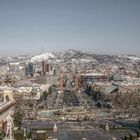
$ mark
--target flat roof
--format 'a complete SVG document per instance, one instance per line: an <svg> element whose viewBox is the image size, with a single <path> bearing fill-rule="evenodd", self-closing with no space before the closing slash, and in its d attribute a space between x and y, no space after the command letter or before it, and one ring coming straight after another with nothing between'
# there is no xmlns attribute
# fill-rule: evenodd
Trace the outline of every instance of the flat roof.
<svg viewBox="0 0 140 140"><path fill-rule="evenodd" d="M106 76L106 74L98 73L86 73L84 74L80 74L80 76Z"/></svg>

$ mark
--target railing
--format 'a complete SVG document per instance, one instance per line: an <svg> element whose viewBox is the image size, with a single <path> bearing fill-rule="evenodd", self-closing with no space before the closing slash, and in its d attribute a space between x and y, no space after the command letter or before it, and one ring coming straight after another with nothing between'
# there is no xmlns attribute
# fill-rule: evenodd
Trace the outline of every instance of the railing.
<svg viewBox="0 0 140 140"><path fill-rule="evenodd" d="M1 104L0 105L0 113L7 108L15 103L14 101L7 101L9 102L4 102Z"/></svg>

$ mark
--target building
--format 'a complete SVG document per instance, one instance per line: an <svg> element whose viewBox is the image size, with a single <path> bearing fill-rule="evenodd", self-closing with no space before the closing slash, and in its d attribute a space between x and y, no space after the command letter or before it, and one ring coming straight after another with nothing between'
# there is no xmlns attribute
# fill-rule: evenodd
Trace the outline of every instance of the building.
<svg viewBox="0 0 140 140"><path fill-rule="evenodd" d="M84 85L86 85L90 83L101 82L103 83L108 82L108 76L109 75L95 72L88 72L90 73L81 74L79 75L81 80L81 84Z"/></svg>
<svg viewBox="0 0 140 140"><path fill-rule="evenodd" d="M60 74L59 81L59 88L62 93L64 89L64 78L62 74Z"/></svg>
<svg viewBox="0 0 140 140"><path fill-rule="evenodd" d="M81 85L81 81L79 76L77 75L73 78L75 78L75 89L78 90L80 89Z"/></svg>
<svg viewBox="0 0 140 140"><path fill-rule="evenodd" d="M42 63L42 71L43 75L47 75L45 74L48 73L50 71L49 67L49 63L47 61L43 60Z"/></svg>
<svg viewBox="0 0 140 140"><path fill-rule="evenodd" d="M29 63L26 68L26 76L30 76L33 77L34 73L34 71L33 64L31 63Z"/></svg>
<svg viewBox="0 0 140 140"><path fill-rule="evenodd" d="M11 63L10 62L9 67L10 72L18 72L20 69L20 64L18 63Z"/></svg>

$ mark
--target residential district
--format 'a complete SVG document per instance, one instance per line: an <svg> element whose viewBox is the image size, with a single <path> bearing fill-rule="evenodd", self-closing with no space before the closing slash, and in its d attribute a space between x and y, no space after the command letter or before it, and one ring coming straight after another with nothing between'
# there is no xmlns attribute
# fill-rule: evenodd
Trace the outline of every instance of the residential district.
<svg viewBox="0 0 140 140"><path fill-rule="evenodd" d="M0 57L0 139L9 140L140 140L140 58L133 55L99 55L91 53L72 50L69 50L64 52L44 53L32 56L27 55L11 57Z"/></svg>

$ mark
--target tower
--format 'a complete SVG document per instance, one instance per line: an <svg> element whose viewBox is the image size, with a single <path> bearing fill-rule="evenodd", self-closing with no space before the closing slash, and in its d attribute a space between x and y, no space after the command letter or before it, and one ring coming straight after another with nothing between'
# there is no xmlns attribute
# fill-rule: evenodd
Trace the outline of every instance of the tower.
<svg viewBox="0 0 140 140"><path fill-rule="evenodd" d="M79 90L81 85L80 84L80 79L79 75L76 75L75 78L75 89L78 90Z"/></svg>
<svg viewBox="0 0 140 140"><path fill-rule="evenodd" d="M43 60L42 63L42 69L43 75L47 75L45 74L49 72L49 65L47 61Z"/></svg>
<svg viewBox="0 0 140 140"><path fill-rule="evenodd" d="M60 74L59 81L59 85L60 91L63 91L64 89L64 81L63 76L64 75Z"/></svg>
<svg viewBox="0 0 140 140"><path fill-rule="evenodd" d="M29 74L32 78L34 74L34 70L32 62L31 64L30 62L26 68L26 75L29 76Z"/></svg>

